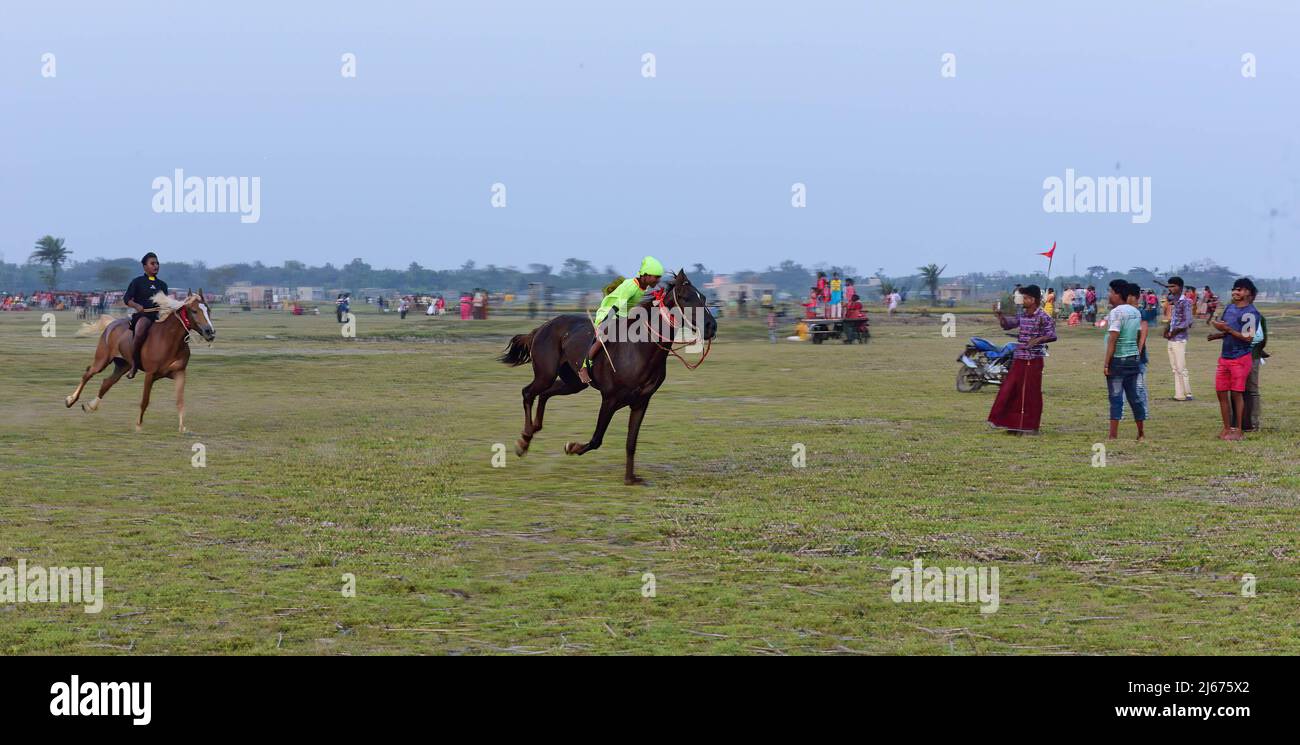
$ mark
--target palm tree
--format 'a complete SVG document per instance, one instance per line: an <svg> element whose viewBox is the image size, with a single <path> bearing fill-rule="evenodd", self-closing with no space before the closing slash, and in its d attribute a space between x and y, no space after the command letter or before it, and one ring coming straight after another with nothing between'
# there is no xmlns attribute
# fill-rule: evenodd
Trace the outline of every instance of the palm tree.
<svg viewBox="0 0 1300 745"><path fill-rule="evenodd" d="M47 235L35 242L35 249L29 258L29 263L38 264L48 264L51 270L45 277L51 291L57 286L57 277L59 269L67 261L68 255L72 252L65 248L65 239Z"/></svg>
<svg viewBox="0 0 1300 745"><path fill-rule="evenodd" d="M926 266L918 267L923 282L929 288L933 300L937 303L937 291L939 286L941 273L946 269L946 264L942 268L933 263Z"/></svg>

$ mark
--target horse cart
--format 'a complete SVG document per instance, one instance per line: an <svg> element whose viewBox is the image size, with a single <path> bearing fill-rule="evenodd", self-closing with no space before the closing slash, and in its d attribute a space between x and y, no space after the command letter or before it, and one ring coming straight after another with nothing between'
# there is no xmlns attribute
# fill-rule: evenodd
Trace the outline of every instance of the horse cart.
<svg viewBox="0 0 1300 745"><path fill-rule="evenodd" d="M835 338L842 339L843 343L850 344L856 341L863 344L868 342L870 337L869 324L867 318L853 319L839 319L813 318L800 321L806 326L808 338L815 344L820 344L829 339Z"/></svg>

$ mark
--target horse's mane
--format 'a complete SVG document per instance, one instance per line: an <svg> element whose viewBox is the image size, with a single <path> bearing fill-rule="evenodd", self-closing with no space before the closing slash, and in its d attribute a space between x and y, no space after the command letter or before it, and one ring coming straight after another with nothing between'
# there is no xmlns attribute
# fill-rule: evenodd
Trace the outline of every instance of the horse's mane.
<svg viewBox="0 0 1300 745"><path fill-rule="evenodd" d="M166 320L172 313L185 305L184 301L180 301L172 298L162 291L158 291L152 298L153 302L161 309L158 315L158 321Z"/></svg>

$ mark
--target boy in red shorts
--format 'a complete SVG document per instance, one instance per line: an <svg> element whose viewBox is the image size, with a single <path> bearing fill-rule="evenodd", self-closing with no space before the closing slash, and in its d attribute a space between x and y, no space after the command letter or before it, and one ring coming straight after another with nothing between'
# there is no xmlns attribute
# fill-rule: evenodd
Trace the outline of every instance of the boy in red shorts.
<svg viewBox="0 0 1300 745"><path fill-rule="evenodd" d="M1232 413L1234 405L1237 411L1244 411L1244 393L1253 362L1251 348L1260 320L1260 314L1253 304L1258 289L1248 277L1235 280L1231 293L1232 303L1225 308L1222 320L1210 322L1218 332L1207 337L1210 341L1223 339L1223 346L1216 373L1216 390L1220 405L1223 427L1218 437L1222 440L1238 441L1244 437L1240 429L1233 426Z"/></svg>

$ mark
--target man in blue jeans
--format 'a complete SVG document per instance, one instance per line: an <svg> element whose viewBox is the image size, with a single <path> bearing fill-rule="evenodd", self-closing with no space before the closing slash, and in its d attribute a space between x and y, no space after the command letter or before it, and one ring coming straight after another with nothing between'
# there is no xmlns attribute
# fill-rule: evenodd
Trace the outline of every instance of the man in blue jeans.
<svg viewBox="0 0 1300 745"><path fill-rule="evenodd" d="M1123 415L1123 403L1126 396L1133 412L1136 423L1139 443L1144 441L1144 422L1147 417L1146 406L1138 390L1138 381L1141 374L1140 351L1145 342L1140 311L1127 301L1131 285L1127 280L1117 279L1110 283L1109 299L1111 310L1107 318L1108 327L1107 345L1103 372L1107 379L1110 408L1109 439L1117 439L1119 423Z"/></svg>

